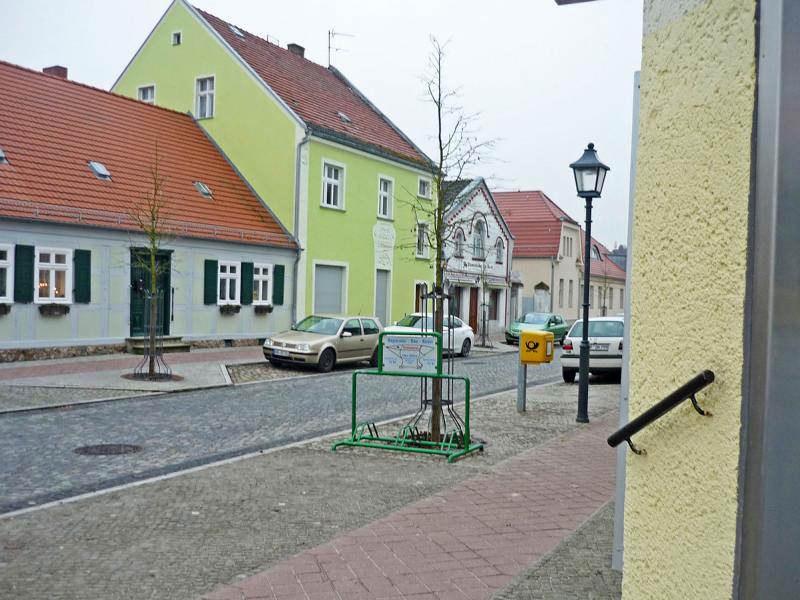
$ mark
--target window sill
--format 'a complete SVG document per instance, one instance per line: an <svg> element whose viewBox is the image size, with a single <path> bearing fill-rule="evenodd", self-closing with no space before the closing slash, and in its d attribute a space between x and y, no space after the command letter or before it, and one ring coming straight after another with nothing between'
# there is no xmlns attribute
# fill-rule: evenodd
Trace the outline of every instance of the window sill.
<svg viewBox="0 0 800 600"><path fill-rule="evenodd" d="M220 304L219 307L219 312L224 315L238 314L241 309L241 305L237 304Z"/></svg>
<svg viewBox="0 0 800 600"><path fill-rule="evenodd" d="M195 120L197 121L213 119L214 118L214 114L210 116L200 117L196 117Z"/></svg>
<svg viewBox="0 0 800 600"><path fill-rule="evenodd" d="M419 260L430 260L429 256L419 255L415 255L415 258Z"/></svg>
<svg viewBox="0 0 800 600"><path fill-rule="evenodd" d="M320 206L322 208L335 211L344 212L346 211L344 207L332 206L321 203Z"/></svg>
<svg viewBox="0 0 800 600"><path fill-rule="evenodd" d="M272 313L274 308L272 304L254 304L254 310L255 314L260 315Z"/></svg>
<svg viewBox="0 0 800 600"><path fill-rule="evenodd" d="M393 222L394 220L394 218L392 217L377 215L377 219L380 220L384 221Z"/></svg>
<svg viewBox="0 0 800 600"><path fill-rule="evenodd" d="M70 312L70 308L69 304L63 303L49 303L47 304L39 304L39 311L41 315L46 316L62 316L67 314Z"/></svg>

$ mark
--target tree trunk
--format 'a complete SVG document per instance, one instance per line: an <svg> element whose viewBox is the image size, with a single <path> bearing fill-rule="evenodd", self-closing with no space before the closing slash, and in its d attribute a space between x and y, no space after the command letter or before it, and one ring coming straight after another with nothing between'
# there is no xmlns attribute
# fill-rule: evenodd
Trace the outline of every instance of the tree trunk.
<svg viewBox="0 0 800 600"><path fill-rule="evenodd" d="M442 230L443 220L443 209L440 191L440 205L436 213L437 224L436 231L435 277L434 290L434 330L442 336L442 349L447 348L447 340L443 339L443 311L444 305L443 275L444 267ZM432 396L431 440L438 443L441 439L442 393L442 379L433 379Z"/></svg>
<svg viewBox="0 0 800 600"><path fill-rule="evenodd" d="M150 252L150 313L148 333L149 333L149 355L148 378L155 379L155 356L157 325L158 307L156 259L156 254L155 249L151 247Z"/></svg>

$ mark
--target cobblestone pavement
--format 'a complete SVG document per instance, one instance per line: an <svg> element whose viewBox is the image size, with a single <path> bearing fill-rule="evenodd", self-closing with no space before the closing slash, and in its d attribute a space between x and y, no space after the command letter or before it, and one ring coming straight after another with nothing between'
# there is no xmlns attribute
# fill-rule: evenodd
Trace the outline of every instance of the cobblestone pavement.
<svg viewBox="0 0 800 600"><path fill-rule="evenodd" d="M153 476L349 428L351 412L351 373L339 372L330 375L278 380L258 384L211 389L32 413L0 415L0 479L2 486L0 513ZM414 412L419 407L419 383L408 378L371 377L359 381L359 418L379 421ZM514 354L498 354L456 362L456 372L471 377L473 397L515 386L517 361ZM77 455L72 450L88 444L136 444L145 447L141 453L107 457ZM560 373L558 361L539 369L528 369L528 382L553 380ZM463 391L456 387L456 395L460 397Z"/></svg>
<svg viewBox="0 0 800 600"><path fill-rule="evenodd" d="M519 575L502 590L493 596L493 600L618 600L621 596L621 585L622 573L611 568L613 537L613 518L614 504L612 500L596 513L573 534L559 545L554 551L530 569Z"/></svg>
<svg viewBox="0 0 800 600"><path fill-rule="evenodd" d="M318 441L70 503L0 519L0 598L19 600L188 600L213 589L220 583L243 581L248 576L372 522L414 502L451 489L460 482L487 474L512 456L545 443L562 433L579 429L574 422L577 388L564 383L530 388L527 413L517 414L514 391L476 400L472 408L475 432L489 441L485 451L451 465L436 457L352 448L330 452L332 439ZM590 414L594 422L607 421L602 437L615 427L619 385L599 384L590 386Z"/></svg>
<svg viewBox="0 0 800 600"><path fill-rule="evenodd" d="M5 411L26 408L38 408L63 404L65 396L69 397L69 402L82 402L106 398L125 397L137 395L129 390L101 389L92 389L82 388L66 390L62 388L35 386L20 386L0 385L0 412Z"/></svg>

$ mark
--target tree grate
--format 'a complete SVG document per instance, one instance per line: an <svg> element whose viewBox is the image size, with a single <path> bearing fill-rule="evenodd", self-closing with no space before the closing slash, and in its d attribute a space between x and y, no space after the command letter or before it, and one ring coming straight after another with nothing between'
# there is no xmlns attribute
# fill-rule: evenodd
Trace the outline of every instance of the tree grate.
<svg viewBox="0 0 800 600"><path fill-rule="evenodd" d="M139 452L144 448L142 446L131 444L99 444L95 445L92 445L80 447L74 450L75 454L83 455L98 456L131 454Z"/></svg>

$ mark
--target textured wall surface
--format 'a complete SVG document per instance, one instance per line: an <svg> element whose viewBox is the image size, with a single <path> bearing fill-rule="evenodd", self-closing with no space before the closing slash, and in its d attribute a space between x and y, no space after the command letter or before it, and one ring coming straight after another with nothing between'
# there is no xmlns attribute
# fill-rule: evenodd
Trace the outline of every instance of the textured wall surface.
<svg viewBox="0 0 800 600"><path fill-rule="evenodd" d="M646 5L641 83L641 118L634 226L631 320L630 414L636 416L703 369L713 369L718 379L698 400L715 414L710 418L700 417L687 402L635 436L635 442L648 450L647 456L627 455L623 598L730 598L732 590L736 529L745 280L747 256L748 203L755 82L754 0L720 0L694 1L652 0Z"/></svg>

